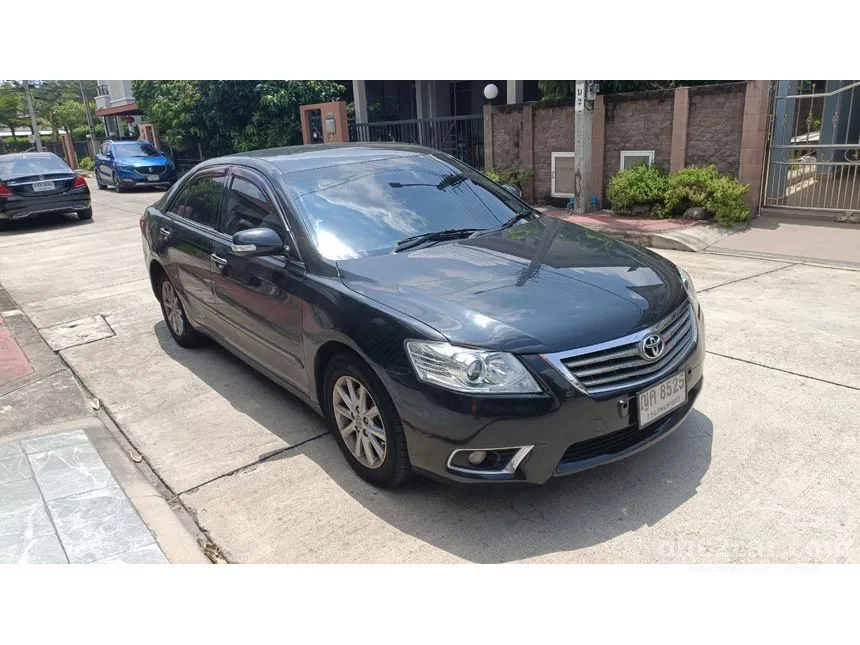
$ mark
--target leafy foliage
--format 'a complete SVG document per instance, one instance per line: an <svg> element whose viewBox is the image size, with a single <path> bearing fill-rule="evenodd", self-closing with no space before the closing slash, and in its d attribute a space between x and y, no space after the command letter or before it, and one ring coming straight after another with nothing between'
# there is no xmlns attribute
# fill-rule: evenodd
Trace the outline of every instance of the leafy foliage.
<svg viewBox="0 0 860 645"><path fill-rule="evenodd" d="M346 87L332 81L133 81L132 88L138 104L150 120L158 126L160 134L168 144L177 149L187 149L199 144L205 156L214 156L234 152L296 144L301 143L301 125L299 111L301 105L339 100L346 95Z"/></svg>
<svg viewBox="0 0 860 645"><path fill-rule="evenodd" d="M614 210L621 212L628 210L632 206L638 204L646 204L651 205L661 203L668 188L669 182L667 175L654 165L642 164L620 171L611 178L607 190L607 196Z"/></svg>
<svg viewBox="0 0 860 645"><path fill-rule="evenodd" d="M78 159L78 168L84 170L89 171L93 171L95 166L94 161L91 157L87 156Z"/></svg>
<svg viewBox="0 0 860 645"><path fill-rule="evenodd" d="M707 85L723 83L732 81L702 80L689 80L685 81L677 80L602 80L598 82L600 86L599 94L609 94L666 89L673 89L677 87ZM554 100L571 99L575 97L576 80L547 80L539 81L538 85L544 100Z"/></svg>
<svg viewBox="0 0 860 645"><path fill-rule="evenodd" d="M522 190L526 180L534 175L534 168L525 168L517 166L495 169L487 169L483 173L494 182L501 185L507 184L511 184L516 186Z"/></svg>
<svg viewBox="0 0 860 645"><path fill-rule="evenodd" d="M2 84L0 87L0 125L7 127L11 130L13 140L17 139L16 130L22 129L27 126L28 120L26 114L26 110L22 96L11 84Z"/></svg>
<svg viewBox="0 0 860 645"><path fill-rule="evenodd" d="M658 211L661 217L681 216L688 208L696 206L701 207L719 224L726 226L748 221L751 213L742 199L750 187L732 176L720 174L713 165L706 167L687 167L670 176L663 202Z"/></svg>

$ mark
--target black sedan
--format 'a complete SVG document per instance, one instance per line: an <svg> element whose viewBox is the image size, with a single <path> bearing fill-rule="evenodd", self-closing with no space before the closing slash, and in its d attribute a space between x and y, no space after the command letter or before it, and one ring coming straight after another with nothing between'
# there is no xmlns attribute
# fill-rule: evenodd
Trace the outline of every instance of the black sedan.
<svg viewBox="0 0 860 645"><path fill-rule="evenodd" d="M51 153L20 153L0 156L0 229L5 228L10 220L16 220L53 213L76 212L79 219L92 219L92 212L90 192L84 177L79 175L57 156Z"/></svg>
<svg viewBox="0 0 860 645"><path fill-rule="evenodd" d="M542 482L624 457L653 444L680 425L703 387L704 321L689 275L661 256L536 212L517 195L443 153L414 146L357 144L276 149L219 158L199 164L141 217L145 261L170 334L183 347L191 347L208 335L324 415L349 465L363 478L381 486L399 486L415 472L455 482Z"/></svg>

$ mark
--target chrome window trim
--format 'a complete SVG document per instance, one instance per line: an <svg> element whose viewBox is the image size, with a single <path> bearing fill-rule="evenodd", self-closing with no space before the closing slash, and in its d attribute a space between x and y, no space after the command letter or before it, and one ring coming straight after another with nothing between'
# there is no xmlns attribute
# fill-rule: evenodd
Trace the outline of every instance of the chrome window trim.
<svg viewBox="0 0 860 645"><path fill-rule="evenodd" d="M647 336L662 331L686 313L692 316L693 347L698 341L698 320L691 302L687 303L662 320L650 327L633 333L626 336L596 344L554 353L540 354L540 358L552 366L578 391L587 396L609 392L620 389L616 387L594 387L589 391L562 362L581 355L608 350L625 345L637 343ZM682 354L680 359L676 359L664 368L653 374L625 385L624 390L641 385L660 377L675 367L686 355Z"/></svg>

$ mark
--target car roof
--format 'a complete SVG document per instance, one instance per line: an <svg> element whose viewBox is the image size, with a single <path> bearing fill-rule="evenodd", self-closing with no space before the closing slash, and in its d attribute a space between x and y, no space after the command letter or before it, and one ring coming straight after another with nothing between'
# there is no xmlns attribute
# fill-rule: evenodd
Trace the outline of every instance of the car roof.
<svg viewBox="0 0 860 645"><path fill-rule="evenodd" d="M54 157L61 158L53 152L22 152L20 153L12 153L6 154L2 156L3 159L16 158L35 158Z"/></svg>
<svg viewBox="0 0 860 645"><path fill-rule="evenodd" d="M415 145L391 143L340 143L338 144L317 144L276 148L238 153L210 160L211 163L224 163L244 161L252 165L263 163L272 165L282 172L286 173L317 169L333 166L395 158L435 154L440 154L437 150Z"/></svg>

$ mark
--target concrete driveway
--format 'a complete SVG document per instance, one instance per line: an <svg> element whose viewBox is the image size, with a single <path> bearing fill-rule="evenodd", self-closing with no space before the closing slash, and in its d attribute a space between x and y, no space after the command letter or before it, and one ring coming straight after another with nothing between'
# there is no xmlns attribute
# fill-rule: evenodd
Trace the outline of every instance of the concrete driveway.
<svg viewBox="0 0 860 645"><path fill-rule="evenodd" d="M851 268L814 266L800 258L782 261L712 254L665 253L693 274L708 320L706 388L689 420L664 442L630 459L533 489L462 490L422 481L407 491L387 492L374 489L353 475L315 413L215 345L186 351L173 344L164 324L143 264L138 219L145 205L160 197L158 193L118 194L93 187L95 220L86 224L69 218L23 224L0 236L0 281L44 335L55 337L64 324L101 314L112 333L89 336L59 352L173 494L178 497L228 560L239 562L848 562L860 562L860 420L860 325L860 272Z"/></svg>

